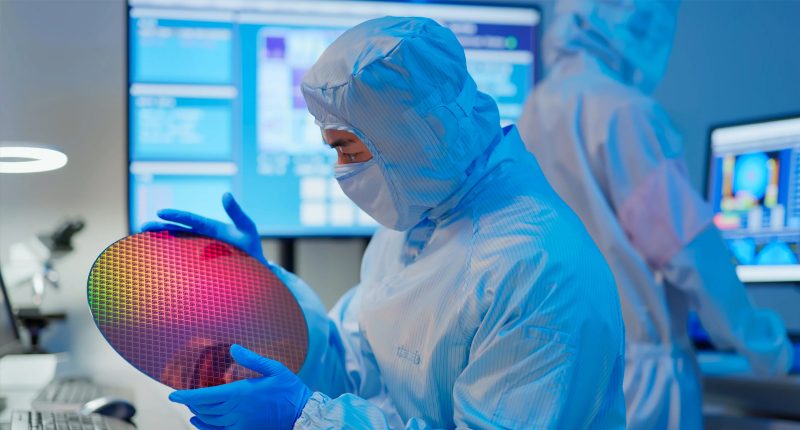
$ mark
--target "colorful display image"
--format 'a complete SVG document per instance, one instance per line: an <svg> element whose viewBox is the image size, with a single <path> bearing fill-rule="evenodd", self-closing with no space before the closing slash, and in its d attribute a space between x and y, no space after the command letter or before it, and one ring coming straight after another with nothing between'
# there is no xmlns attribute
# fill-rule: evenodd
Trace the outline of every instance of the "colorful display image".
<svg viewBox="0 0 800 430"><path fill-rule="evenodd" d="M783 241L775 240L760 244L756 244L755 239L734 239L728 241L728 245L735 258L736 264L745 265L787 265L798 264L798 256L800 253L796 243L788 243Z"/></svg>
<svg viewBox="0 0 800 430"><path fill-rule="evenodd" d="M796 249L792 250L791 244L776 241L768 243L761 248L756 257L755 264L758 265L787 265L798 264L796 244L794 245Z"/></svg>
<svg viewBox="0 0 800 430"><path fill-rule="evenodd" d="M153 378L175 389L190 389L218 385L260 375L233 362L228 352L232 344L239 344L261 355L280 361L294 372L298 372L304 362L308 345L308 335L305 319L295 297L268 267L237 248L217 240L202 236L164 231L142 233L127 237L111 245L95 261L88 278L88 302L96 325L114 349L133 366Z"/></svg>
<svg viewBox="0 0 800 430"><path fill-rule="evenodd" d="M257 72L257 96L258 146L261 151L277 153L321 153L321 137L319 128L308 111L300 90L300 84L305 73L323 52L346 28L329 29L265 26L258 33Z"/></svg>
<svg viewBox="0 0 800 430"><path fill-rule="evenodd" d="M360 2L310 1L297 4L271 0L260 2L169 2L170 8L131 7L129 17L128 49L129 85L129 211L131 232L139 232L144 224L155 219L155 209L167 207L178 208L221 220L219 205L209 206L207 196L235 192L256 223L260 234L274 237L371 236L379 224L346 197L334 177L335 152L324 145L319 128L308 111L300 90L302 78L323 52L343 31L365 20L386 14L382 6L433 18L452 31L464 48L467 67L479 89L496 99L502 126L518 121L526 97L534 87L540 55L538 29L541 17L535 9L520 5L452 5L398 2ZM281 196L281 205L272 204L271 196Z"/></svg>
<svg viewBox="0 0 800 430"><path fill-rule="evenodd" d="M781 154L778 150L773 152L759 152L724 156L719 160L721 173L721 186L718 212L714 219L716 226L722 230L732 230L746 228L752 231L764 228L782 228L785 224L785 203L780 198L780 185Z"/></svg>

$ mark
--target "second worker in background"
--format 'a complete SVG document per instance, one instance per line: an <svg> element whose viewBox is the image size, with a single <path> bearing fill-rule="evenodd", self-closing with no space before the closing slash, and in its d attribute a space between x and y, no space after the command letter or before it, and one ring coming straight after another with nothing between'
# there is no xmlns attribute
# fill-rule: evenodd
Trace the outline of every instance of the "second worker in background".
<svg viewBox="0 0 800 430"><path fill-rule="evenodd" d="M678 3L674 1L615 0L611 1L565 0L556 4L556 17L545 37L545 57L551 72L529 98L520 121L521 136L555 189L581 218L614 272L621 299L626 329L626 365L624 386L629 429L692 429L702 428L702 394L700 377L687 331L687 314L694 309L717 347L732 347L745 356L759 375L783 375L792 363L792 350L780 318L769 311L753 309L731 263L731 256L711 220L711 209L690 185L682 155L682 142L660 105L648 94L662 77L670 53Z"/></svg>

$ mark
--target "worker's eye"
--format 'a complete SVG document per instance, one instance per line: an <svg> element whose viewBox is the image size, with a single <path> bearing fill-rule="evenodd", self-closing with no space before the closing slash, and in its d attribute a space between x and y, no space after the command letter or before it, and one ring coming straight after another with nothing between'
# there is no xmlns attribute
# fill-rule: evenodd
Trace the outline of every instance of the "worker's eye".
<svg viewBox="0 0 800 430"><path fill-rule="evenodd" d="M342 159L348 162L354 162L361 158L363 154L363 152L355 152L351 153L344 152L340 153L341 160Z"/></svg>

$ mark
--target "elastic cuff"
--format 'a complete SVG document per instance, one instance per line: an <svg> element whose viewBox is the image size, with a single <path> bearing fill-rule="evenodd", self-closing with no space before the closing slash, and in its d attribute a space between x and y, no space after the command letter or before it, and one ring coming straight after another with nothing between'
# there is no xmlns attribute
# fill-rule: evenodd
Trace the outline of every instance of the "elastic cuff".
<svg viewBox="0 0 800 430"><path fill-rule="evenodd" d="M301 416L297 419L293 428L297 430L314 429L319 428L322 423L323 413L323 406L331 399L323 393L317 391L312 394L302 411Z"/></svg>

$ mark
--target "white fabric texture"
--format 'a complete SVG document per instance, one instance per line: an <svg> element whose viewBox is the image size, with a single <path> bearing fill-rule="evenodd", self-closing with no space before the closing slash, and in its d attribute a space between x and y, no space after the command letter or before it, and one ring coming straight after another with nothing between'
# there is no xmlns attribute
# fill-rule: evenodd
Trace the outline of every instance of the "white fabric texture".
<svg viewBox="0 0 800 430"><path fill-rule="evenodd" d="M784 374L791 362L791 349L780 319L771 312L754 310L736 276L727 248L712 225L710 208L690 185L682 158L682 141L658 103L634 86L630 68L639 68L651 74L648 80L657 82L664 67L642 67L642 51L667 52L672 38L671 32L638 35L645 46L639 47L628 25L641 7L649 14L659 9L665 16L650 18L663 24L655 30L675 27L665 22L674 18L674 4L656 8L653 2L568 0L556 7L560 14L546 36L546 56L551 62L550 73L527 100L520 123L521 136L555 190L577 213L611 266L619 291L626 328L626 351L625 390L628 426L632 429L701 429L702 423L700 381L686 328L689 309L694 309L717 345L734 347L748 358L755 369L766 374Z"/></svg>
<svg viewBox="0 0 800 430"><path fill-rule="evenodd" d="M305 284L285 271L280 275L305 304L312 349L299 375L315 392L294 426L299 429L334 428L378 429L395 428L501 428L608 429L626 427L622 391L624 332L613 276L576 216L553 192L513 126L501 130L496 104L477 89L467 73L463 50L451 32L428 19L387 17L357 25L334 42L305 77L301 90L321 127L339 126L354 132L366 143L385 175L400 208L409 208L421 221L404 231L381 228L373 238L363 258L360 284L344 296L326 318Z"/></svg>

